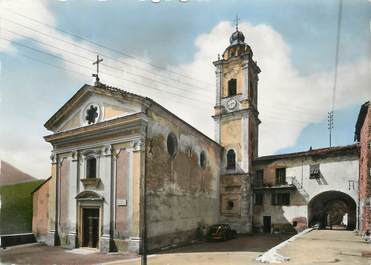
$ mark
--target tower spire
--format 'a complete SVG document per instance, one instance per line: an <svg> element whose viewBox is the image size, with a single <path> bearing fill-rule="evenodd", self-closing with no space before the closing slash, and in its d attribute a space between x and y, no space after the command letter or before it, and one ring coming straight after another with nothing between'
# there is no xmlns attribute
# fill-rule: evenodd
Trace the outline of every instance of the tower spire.
<svg viewBox="0 0 371 265"><path fill-rule="evenodd" d="M235 20L235 26L237 32L238 30L239 20L240 20L237 14Z"/></svg>

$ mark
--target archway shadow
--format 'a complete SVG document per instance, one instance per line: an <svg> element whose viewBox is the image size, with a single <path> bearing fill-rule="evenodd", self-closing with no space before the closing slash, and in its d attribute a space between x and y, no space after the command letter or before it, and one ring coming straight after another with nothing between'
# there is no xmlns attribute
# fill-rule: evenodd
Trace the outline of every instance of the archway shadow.
<svg viewBox="0 0 371 265"><path fill-rule="evenodd" d="M160 250L152 252L158 254L181 253L209 252L236 252L240 251L255 252L262 252L266 251L291 237L293 235L281 234L277 235L269 234L265 234L255 234L251 235L243 234L240 235L235 239L224 241L207 242L205 241L183 246L165 250Z"/></svg>
<svg viewBox="0 0 371 265"><path fill-rule="evenodd" d="M356 202L348 194L338 191L327 191L319 194L312 198L308 204L308 222L309 226L318 225L319 229L323 229L344 230L345 227L347 231L348 230L354 230L356 226ZM345 222L342 221L346 215Z"/></svg>

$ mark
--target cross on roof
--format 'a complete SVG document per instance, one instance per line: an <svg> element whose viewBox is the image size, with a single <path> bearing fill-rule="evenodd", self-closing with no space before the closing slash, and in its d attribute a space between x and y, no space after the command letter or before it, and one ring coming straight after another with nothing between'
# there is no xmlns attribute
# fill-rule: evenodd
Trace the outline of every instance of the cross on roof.
<svg viewBox="0 0 371 265"><path fill-rule="evenodd" d="M92 76L96 78L96 84L98 84L100 79L99 78L99 62L100 64L103 60L104 59L99 59L99 55L97 55L97 59L94 63L93 61L93 65L97 65L96 74L92 74Z"/></svg>
<svg viewBox="0 0 371 265"><path fill-rule="evenodd" d="M236 15L235 24L236 30L238 30L238 24L240 19L239 19L238 15Z"/></svg>

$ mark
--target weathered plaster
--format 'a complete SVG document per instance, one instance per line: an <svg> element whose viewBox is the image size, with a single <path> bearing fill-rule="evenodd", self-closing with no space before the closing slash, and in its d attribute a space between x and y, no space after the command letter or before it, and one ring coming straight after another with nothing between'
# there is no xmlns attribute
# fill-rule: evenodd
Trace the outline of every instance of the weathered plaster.
<svg viewBox="0 0 371 265"><path fill-rule="evenodd" d="M258 161L254 163L255 170L264 169L264 177L263 181L265 185L275 186L275 180L276 168L286 168L286 179L289 184L293 184L294 188L281 189L282 192L290 192L290 205L286 206L279 206L271 205L271 195L273 191L278 191L270 188L255 190L255 193L264 193L264 204L261 206L254 206L254 219L253 217L254 226L261 228L263 224L263 216L271 216L272 220L272 225L292 224L296 219L305 219L307 223L309 217L308 204L314 197L327 191L337 191L342 192L348 195L358 204L358 186L357 182L358 176L358 160L354 149L346 153L338 154L330 154L319 157L317 156L300 156L288 158L273 159L269 161ZM321 176L319 179L310 179L310 164L319 164Z"/></svg>

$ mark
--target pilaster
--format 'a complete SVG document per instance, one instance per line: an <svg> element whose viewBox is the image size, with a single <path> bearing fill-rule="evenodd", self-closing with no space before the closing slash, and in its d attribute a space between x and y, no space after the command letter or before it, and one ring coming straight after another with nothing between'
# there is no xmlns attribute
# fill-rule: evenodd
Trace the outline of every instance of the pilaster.
<svg viewBox="0 0 371 265"><path fill-rule="evenodd" d="M69 199L69 211L68 215L69 229L68 238L66 247L71 249L77 247L77 230L76 226L77 218L76 214L77 212L76 205L77 205L75 197L78 193L78 184L79 158L79 154L77 151L73 151L71 155L71 160L69 172L70 172L69 177L69 195L68 193Z"/></svg>
<svg viewBox="0 0 371 265"><path fill-rule="evenodd" d="M107 145L101 150L100 163L99 173L99 177L103 179L104 187L104 197L105 199L103 203L103 228L102 235L100 238L100 251L106 253L111 250L112 242L112 208L113 200L112 202L113 189L113 185L112 177L113 179L112 164L112 149L111 145Z"/></svg>
<svg viewBox="0 0 371 265"><path fill-rule="evenodd" d="M246 113L242 115L241 122L241 126L242 130L241 135L241 149L242 156L241 167L244 172L250 172L249 163L250 156L249 158L249 132L250 126L249 119L249 115L250 114Z"/></svg>
<svg viewBox="0 0 371 265"><path fill-rule="evenodd" d="M56 227L56 179L58 168L57 156L53 150L50 157L51 161L51 176L49 192L49 216L48 225L49 229L46 241L47 246L53 246L55 245Z"/></svg>
<svg viewBox="0 0 371 265"><path fill-rule="evenodd" d="M244 60L242 64L243 80L243 99L247 99L248 98L249 82L249 73L248 60Z"/></svg>
<svg viewBox="0 0 371 265"><path fill-rule="evenodd" d="M216 67L216 72L215 70L216 78L216 106L220 106L221 95L221 91L222 71L222 64L217 64Z"/></svg>

